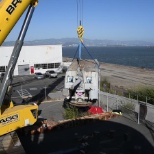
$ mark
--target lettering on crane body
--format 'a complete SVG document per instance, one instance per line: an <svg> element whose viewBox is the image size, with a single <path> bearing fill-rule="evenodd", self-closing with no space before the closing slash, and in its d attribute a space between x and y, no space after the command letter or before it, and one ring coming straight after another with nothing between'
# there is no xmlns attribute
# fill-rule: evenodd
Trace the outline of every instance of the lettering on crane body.
<svg viewBox="0 0 154 154"><path fill-rule="evenodd" d="M0 119L0 123L1 125L5 125L9 123L18 121L19 119L19 114L17 113L18 114L14 114L4 118Z"/></svg>
<svg viewBox="0 0 154 154"><path fill-rule="evenodd" d="M7 7L6 11L11 15L14 11L16 8L18 3L22 3L22 0L12 0L12 3Z"/></svg>

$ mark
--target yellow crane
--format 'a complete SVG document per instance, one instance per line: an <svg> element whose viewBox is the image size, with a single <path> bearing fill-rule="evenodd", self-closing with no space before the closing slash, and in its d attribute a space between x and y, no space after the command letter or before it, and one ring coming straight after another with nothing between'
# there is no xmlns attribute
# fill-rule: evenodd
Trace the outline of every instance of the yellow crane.
<svg viewBox="0 0 154 154"><path fill-rule="evenodd" d="M20 53L29 24L35 8L38 4L38 0L1 0L0 3L0 45L3 45L2 44L14 26L25 11L28 7L28 10L16 43L15 43L13 51L9 61L9 63L5 74L0 88L0 136L26 126L32 125L37 121L38 113L38 106L36 105L22 105L14 106L10 96L11 92L10 90L13 77L13 73Z"/></svg>

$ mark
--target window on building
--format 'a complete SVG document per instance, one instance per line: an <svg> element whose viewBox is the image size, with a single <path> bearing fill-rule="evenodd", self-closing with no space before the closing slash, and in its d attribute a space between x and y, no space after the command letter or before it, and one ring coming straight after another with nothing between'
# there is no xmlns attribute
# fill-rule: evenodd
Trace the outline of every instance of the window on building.
<svg viewBox="0 0 154 154"><path fill-rule="evenodd" d="M60 65L60 63L55 63L55 68L58 68Z"/></svg>
<svg viewBox="0 0 154 154"><path fill-rule="evenodd" d="M5 72L5 66L0 66L0 72Z"/></svg>
<svg viewBox="0 0 154 154"><path fill-rule="evenodd" d="M47 64L42 64L42 69L47 69L47 67L48 69Z"/></svg>
<svg viewBox="0 0 154 154"><path fill-rule="evenodd" d="M48 68L54 68L54 63L48 63Z"/></svg>
<svg viewBox="0 0 154 154"><path fill-rule="evenodd" d="M37 69L41 69L39 68L44 69L57 68L60 66L60 63L47 63L49 64L46 63L44 64L34 64L34 68Z"/></svg>
<svg viewBox="0 0 154 154"><path fill-rule="evenodd" d="M41 64L34 64L34 68L36 69L40 69L41 68Z"/></svg>

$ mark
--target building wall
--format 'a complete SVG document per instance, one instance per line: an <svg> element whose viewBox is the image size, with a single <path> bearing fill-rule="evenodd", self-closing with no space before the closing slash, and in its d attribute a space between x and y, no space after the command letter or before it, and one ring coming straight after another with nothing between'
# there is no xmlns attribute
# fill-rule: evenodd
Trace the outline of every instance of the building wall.
<svg viewBox="0 0 154 154"><path fill-rule="evenodd" d="M18 68L24 68L24 66L29 66L29 69L28 71L31 75L31 67L34 67L34 73L36 72L40 72L45 73L46 70L50 70L48 69L48 65L51 70L56 70L59 65L61 65L62 61L62 45L41 45L37 46L23 46L18 59L14 72L14 75L19 75L19 72L23 72L18 70L20 69ZM0 47L0 67L5 66L5 67L7 66L11 56L13 49L12 45L11 47ZM25 68L25 70L28 69L28 68ZM1 70L0 72L2 72Z"/></svg>

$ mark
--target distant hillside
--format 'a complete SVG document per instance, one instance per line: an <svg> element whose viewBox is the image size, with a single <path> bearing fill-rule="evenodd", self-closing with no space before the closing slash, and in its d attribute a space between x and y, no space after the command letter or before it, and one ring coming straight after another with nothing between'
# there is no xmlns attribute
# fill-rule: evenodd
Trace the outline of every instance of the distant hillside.
<svg viewBox="0 0 154 154"><path fill-rule="evenodd" d="M154 46L154 42L138 41L122 41L106 40L96 40L84 39L84 44L87 46ZM53 45L62 44L64 46L77 46L79 42L78 38L70 38L54 39L52 37L52 39L32 40L34 41L26 41L25 40L24 45L32 46L30 45ZM8 41L10 42L5 42L4 41L3 46L10 46L14 45L15 42L14 41Z"/></svg>

